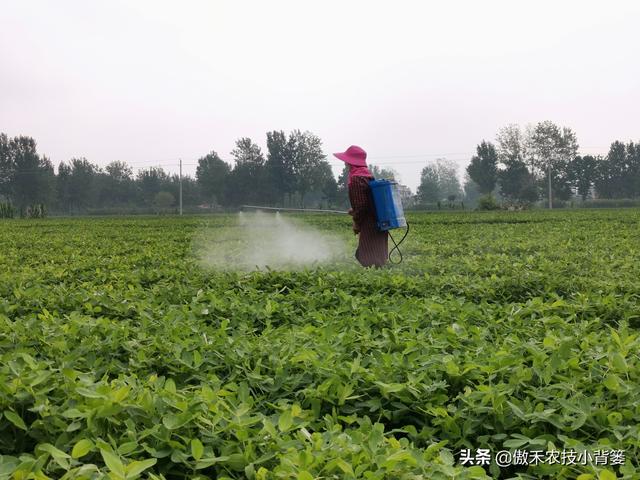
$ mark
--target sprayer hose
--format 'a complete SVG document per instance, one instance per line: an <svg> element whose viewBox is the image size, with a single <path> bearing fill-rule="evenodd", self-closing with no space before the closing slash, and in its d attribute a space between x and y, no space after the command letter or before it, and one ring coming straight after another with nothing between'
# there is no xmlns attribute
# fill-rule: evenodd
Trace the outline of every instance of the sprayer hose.
<svg viewBox="0 0 640 480"><path fill-rule="evenodd" d="M394 245L394 246L390 251L388 255L389 262L393 264L400 264L403 260L403 255L399 247L403 242L406 238L409 232L409 224L407 221L406 228L404 235L397 244L390 231L388 232L391 239ZM392 259L393 251L397 251L399 258L397 262Z"/></svg>

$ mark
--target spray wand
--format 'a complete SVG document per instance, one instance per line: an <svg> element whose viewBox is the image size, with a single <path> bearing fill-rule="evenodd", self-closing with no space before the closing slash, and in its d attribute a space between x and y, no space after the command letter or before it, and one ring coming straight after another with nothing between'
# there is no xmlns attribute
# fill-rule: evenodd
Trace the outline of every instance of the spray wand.
<svg viewBox="0 0 640 480"><path fill-rule="evenodd" d="M242 205L240 210L249 209L261 210L282 211L291 211L306 212L325 213L348 214L347 211L338 210L316 209L292 208L268 207L262 206Z"/></svg>

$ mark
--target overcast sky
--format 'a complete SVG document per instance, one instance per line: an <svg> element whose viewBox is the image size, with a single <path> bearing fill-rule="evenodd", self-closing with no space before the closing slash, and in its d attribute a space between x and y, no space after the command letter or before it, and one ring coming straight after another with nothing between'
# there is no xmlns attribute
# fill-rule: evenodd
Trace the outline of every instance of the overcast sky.
<svg viewBox="0 0 640 480"><path fill-rule="evenodd" d="M421 168L429 160L444 156L465 166L481 139L493 139L500 126L549 120L575 129L583 152L605 153L613 139L640 141L640 3L636 1L392 1L172 1L0 0L0 132L34 136L39 150L56 164L82 155L100 166L119 159L138 167L162 165L169 171L176 171L175 162L182 157L186 173L194 173L196 159L214 149L227 160L237 138L247 135L265 149L266 130L309 130L321 137L328 155L354 144L364 147L372 163L395 168L409 187L416 188Z"/></svg>

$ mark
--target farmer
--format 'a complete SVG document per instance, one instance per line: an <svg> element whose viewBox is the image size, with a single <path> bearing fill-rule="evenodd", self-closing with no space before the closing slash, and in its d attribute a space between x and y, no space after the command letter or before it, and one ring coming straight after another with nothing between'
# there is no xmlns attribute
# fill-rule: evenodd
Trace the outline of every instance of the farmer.
<svg viewBox="0 0 640 480"><path fill-rule="evenodd" d="M348 180L348 190L351 207L349 213L353 218L353 230L355 235L359 234L359 241L355 256L362 266L367 267L373 266L380 267L386 264L388 257L388 232L377 230L375 209L368 182L374 178L366 166L366 152L358 146L351 146L344 152L333 155L346 163L349 169Z"/></svg>

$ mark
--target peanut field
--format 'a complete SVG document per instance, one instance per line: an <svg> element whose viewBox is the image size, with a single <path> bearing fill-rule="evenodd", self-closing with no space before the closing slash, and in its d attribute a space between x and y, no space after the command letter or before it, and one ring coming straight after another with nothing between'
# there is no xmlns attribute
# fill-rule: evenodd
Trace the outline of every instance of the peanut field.
<svg viewBox="0 0 640 480"><path fill-rule="evenodd" d="M236 215L18 220L0 221L0 479L366 479L640 479L640 210L573 211L408 213L411 231L403 247L404 263L379 270L362 270L352 257L355 241L348 216L296 215L295 220L342 238L349 249L332 261L299 269L221 270L202 266L194 240L206 232L234 229ZM590 453L580 460L551 462L547 454L565 450ZM515 462L517 452L543 451L542 461ZM513 455L511 465L497 465L494 456L501 450ZM489 450L490 462L482 461L477 451Z"/></svg>

